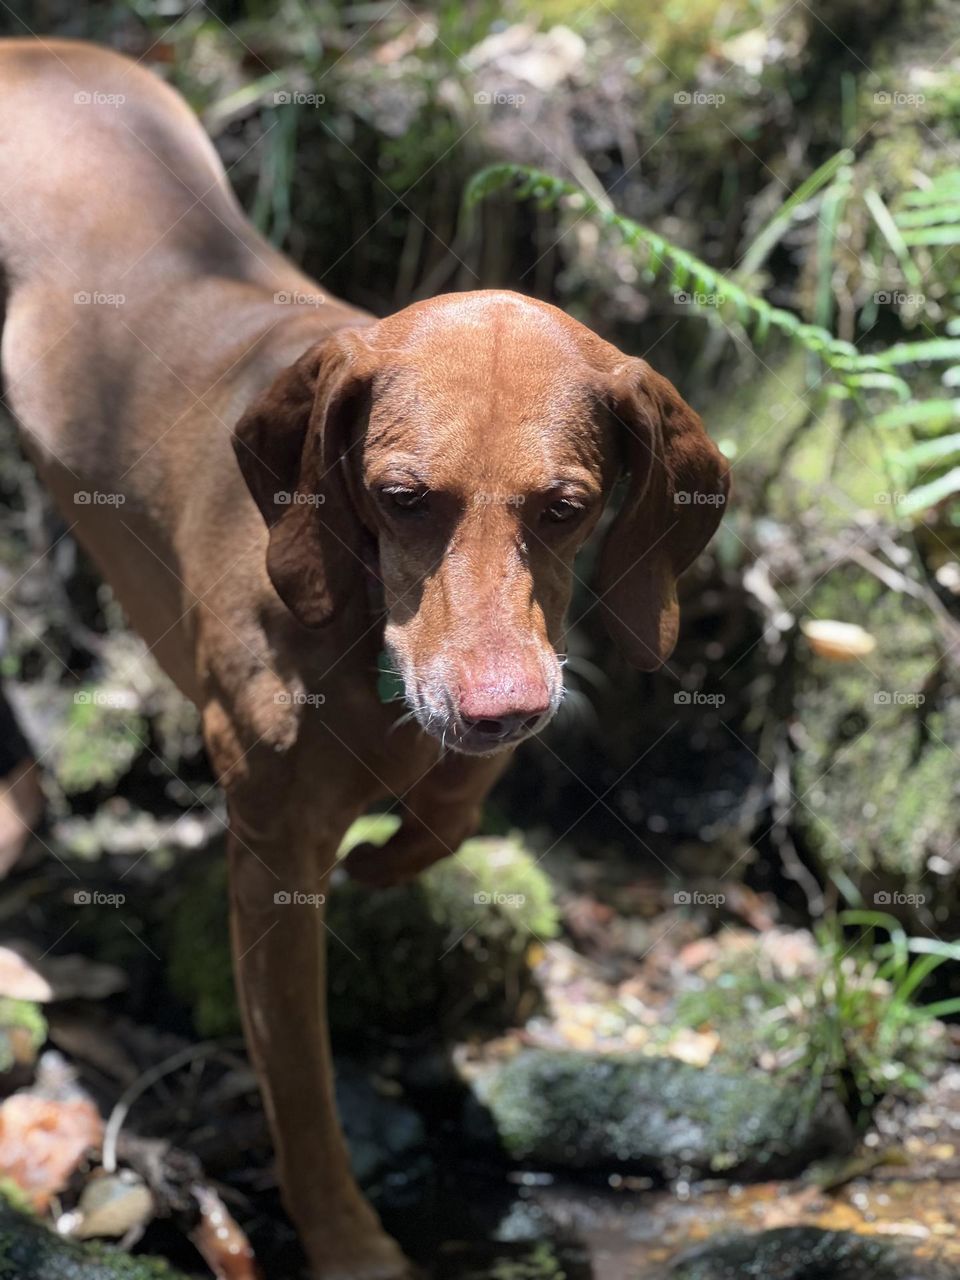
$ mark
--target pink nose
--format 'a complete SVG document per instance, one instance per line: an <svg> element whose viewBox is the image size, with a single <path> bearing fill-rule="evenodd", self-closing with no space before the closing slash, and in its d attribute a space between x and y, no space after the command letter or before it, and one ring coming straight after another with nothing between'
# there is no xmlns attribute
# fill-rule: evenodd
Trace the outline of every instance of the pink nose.
<svg viewBox="0 0 960 1280"><path fill-rule="evenodd" d="M539 672L536 676L517 675L512 677L497 674L476 679L467 677L459 683L458 713L465 729L480 737L496 740L507 739L532 730L538 721L549 711L551 703L549 689Z"/></svg>

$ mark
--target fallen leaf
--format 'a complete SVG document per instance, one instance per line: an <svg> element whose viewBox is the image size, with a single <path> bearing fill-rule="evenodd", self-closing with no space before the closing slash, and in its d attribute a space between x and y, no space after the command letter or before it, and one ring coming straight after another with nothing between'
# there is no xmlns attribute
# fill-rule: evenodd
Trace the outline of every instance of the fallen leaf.
<svg viewBox="0 0 960 1280"><path fill-rule="evenodd" d="M63 1188L87 1151L100 1146L103 1133L103 1122L95 1106L87 1099L53 1101L22 1092L6 1099L0 1106L0 1176L9 1178L24 1192L37 1212L45 1211L52 1197Z"/></svg>
<svg viewBox="0 0 960 1280"><path fill-rule="evenodd" d="M49 982L19 953L7 946L1 946L0 951L0 996L34 1002L47 1002L53 999L52 989Z"/></svg>
<svg viewBox="0 0 960 1280"><path fill-rule="evenodd" d="M0 995L43 1003L76 998L100 999L125 989L128 984L127 976L117 967L92 961L83 956L75 954L54 957L42 955L28 942L14 941L0 947Z"/></svg>
<svg viewBox="0 0 960 1280"><path fill-rule="evenodd" d="M189 1237L218 1280L262 1280L262 1273L256 1262L253 1250L245 1234L230 1214L220 1198L211 1188L197 1185L192 1189L200 1210L200 1221Z"/></svg>
<svg viewBox="0 0 960 1280"><path fill-rule="evenodd" d="M670 1057L692 1066L701 1067L707 1066L719 1046L719 1036L713 1032L698 1032L690 1029L682 1028L675 1033L665 1047L665 1053Z"/></svg>
<svg viewBox="0 0 960 1280"><path fill-rule="evenodd" d="M129 1170L122 1170L117 1173L91 1179L85 1186L77 1206L76 1219L71 1234L83 1239L94 1237L122 1238L132 1229L144 1226L154 1214L154 1202L150 1190L136 1174Z"/></svg>
<svg viewBox="0 0 960 1280"><path fill-rule="evenodd" d="M838 661L845 661L871 654L876 647L876 639L860 625L830 620L809 620L801 621L801 629L814 652L825 658Z"/></svg>

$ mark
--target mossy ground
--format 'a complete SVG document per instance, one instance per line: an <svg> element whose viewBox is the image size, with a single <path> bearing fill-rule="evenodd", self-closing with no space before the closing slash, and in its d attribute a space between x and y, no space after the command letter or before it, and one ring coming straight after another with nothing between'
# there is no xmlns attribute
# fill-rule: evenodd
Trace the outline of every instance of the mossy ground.
<svg viewBox="0 0 960 1280"><path fill-rule="evenodd" d="M56 1235L43 1225L18 1212L0 1197L0 1280L188 1280L161 1259L133 1256L101 1244L78 1244Z"/></svg>
<svg viewBox="0 0 960 1280"><path fill-rule="evenodd" d="M958 907L952 879L946 872L954 864L960 780L955 763L960 743L960 709L940 680L940 654L925 605L890 592L858 567L834 568L806 601L813 616L860 623L877 639L876 651L862 659L837 664L810 655L797 693L797 714L803 737L795 761L797 818L828 873L834 869L867 892L870 906L889 903L891 890L919 893L932 917L945 922Z"/></svg>

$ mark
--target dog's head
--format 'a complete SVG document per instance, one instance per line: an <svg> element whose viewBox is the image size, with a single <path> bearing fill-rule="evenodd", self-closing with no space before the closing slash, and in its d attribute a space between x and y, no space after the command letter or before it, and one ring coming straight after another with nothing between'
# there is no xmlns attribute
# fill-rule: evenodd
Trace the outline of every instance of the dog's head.
<svg viewBox="0 0 960 1280"><path fill-rule="evenodd" d="M387 607L386 644L404 679L407 698L422 727L459 750L484 753L500 749L541 728L560 704L565 613L572 590L574 556L595 525L620 474L630 478L603 548L594 595L613 635L631 663L648 670L658 667L674 649L678 625L676 579L706 544L720 520L728 488L727 464L675 388L640 359L629 358L553 307L505 291L454 294L417 304L369 327L342 331L309 351L250 406L235 430L236 453L244 477L270 528L268 572L281 598L305 626L324 627L351 597L362 596L369 565L382 579Z"/></svg>

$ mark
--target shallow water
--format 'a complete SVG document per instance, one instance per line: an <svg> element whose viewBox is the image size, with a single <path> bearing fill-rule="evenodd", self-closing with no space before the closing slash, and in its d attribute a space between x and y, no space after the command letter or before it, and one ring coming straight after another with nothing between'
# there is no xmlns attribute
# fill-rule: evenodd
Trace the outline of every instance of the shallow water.
<svg viewBox="0 0 960 1280"><path fill-rule="evenodd" d="M445 1189L429 1209L424 1205L387 1216L390 1225L413 1254L441 1280L502 1274L539 1280L540 1271L529 1270L529 1244L549 1240L566 1280L659 1280L671 1259L713 1237L801 1225L908 1242L915 1257L960 1265L960 1181L888 1177L885 1171L869 1179L857 1179L833 1193L802 1182L759 1184L745 1187L707 1186L661 1190L648 1188L642 1180L621 1179L616 1187L595 1189L538 1175L516 1175L509 1189L494 1190L465 1177ZM541 1275L548 1280L560 1274L546 1266Z"/></svg>

